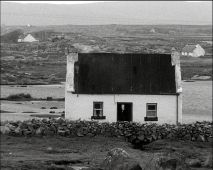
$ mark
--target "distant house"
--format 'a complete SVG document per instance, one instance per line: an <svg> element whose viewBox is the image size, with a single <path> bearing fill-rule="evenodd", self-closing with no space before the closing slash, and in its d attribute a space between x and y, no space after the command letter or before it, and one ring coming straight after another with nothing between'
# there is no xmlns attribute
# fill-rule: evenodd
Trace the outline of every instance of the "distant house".
<svg viewBox="0 0 213 170"><path fill-rule="evenodd" d="M27 36L23 36L18 39L18 42L37 42L40 40L35 39L31 34L27 34Z"/></svg>
<svg viewBox="0 0 213 170"><path fill-rule="evenodd" d="M181 121L182 117L182 90L181 86L180 57L178 51L171 54L144 54L128 53L124 54L118 53L67 53L67 73L66 80L65 103L65 118L73 120L91 120L111 122L122 121L146 122L167 123L174 124Z"/></svg>
<svg viewBox="0 0 213 170"><path fill-rule="evenodd" d="M65 39L65 35L63 34L53 34L55 35L51 35L51 38L50 36L51 41L55 42L56 41Z"/></svg>
<svg viewBox="0 0 213 170"><path fill-rule="evenodd" d="M150 33L156 33L155 29L153 27L150 31Z"/></svg>
<svg viewBox="0 0 213 170"><path fill-rule="evenodd" d="M205 54L205 50L198 44L196 45L186 45L182 50L182 54L181 52L182 56L184 56L197 57L204 56Z"/></svg>

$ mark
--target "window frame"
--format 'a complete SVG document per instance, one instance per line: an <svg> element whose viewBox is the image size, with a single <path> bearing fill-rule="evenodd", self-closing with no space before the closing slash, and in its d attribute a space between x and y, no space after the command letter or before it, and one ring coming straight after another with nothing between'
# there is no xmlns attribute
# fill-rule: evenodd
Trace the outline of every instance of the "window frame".
<svg viewBox="0 0 213 170"><path fill-rule="evenodd" d="M91 119L105 119L106 118L103 114L104 107L104 103L101 101L94 101L93 104L93 116L92 114ZM97 116L97 114L95 114L95 111L98 110L102 111L101 114L102 115ZM100 109L96 109L95 107L95 104L101 104L100 107L101 105Z"/></svg>
<svg viewBox="0 0 213 170"><path fill-rule="evenodd" d="M146 117L144 117L144 120L147 121L158 121L157 112L157 103L146 103ZM155 106L155 110L150 110L147 108L151 105L154 105ZM155 112L155 116L151 116L147 114L150 112Z"/></svg>

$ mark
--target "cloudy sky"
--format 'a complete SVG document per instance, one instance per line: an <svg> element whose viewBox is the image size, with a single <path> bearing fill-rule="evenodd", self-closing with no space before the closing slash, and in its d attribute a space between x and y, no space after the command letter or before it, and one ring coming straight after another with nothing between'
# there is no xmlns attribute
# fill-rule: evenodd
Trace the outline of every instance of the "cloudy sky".
<svg viewBox="0 0 213 170"><path fill-rule="evenodd" d="M94 3L105 2L103 1L9 1L7 2L12 2L13 4L13 2L26 4L29 3L33 3L48 4L85 4Z"/></svg>
<svg viewBox="0 0 213 170"><path fill-rule="evenodd" d="M93 3L108 2L114 2L112 1L9 1L7 2L24 3L24 4L31 3L35 3L46 4L44 3L49 4L86 4ZM186 1L184 2L195 3L199 3L203 1Z"/></svg>
<svg viewBox="0 0 213 170"><path fill-rule="evenodd" d="M24 25L28 24L37 25L66 25L70 24L77 25L91 25L114 24L138 25L143 24L145 25L150 24L171 24L194 25L212 25L212 1L9 1L1 2L1 23L7 25Z"/></svg>

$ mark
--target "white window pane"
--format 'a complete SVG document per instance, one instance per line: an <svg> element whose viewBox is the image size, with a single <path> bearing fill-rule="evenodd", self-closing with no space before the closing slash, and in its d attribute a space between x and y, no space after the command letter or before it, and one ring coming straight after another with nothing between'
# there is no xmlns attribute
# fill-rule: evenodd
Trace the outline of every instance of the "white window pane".
<svg viewBox="0 0 213 170"><path fill-rule="evenodd" d="M103 103L101 102L94 102L94 103L93 107L94 105L93 112L93 116L103 116Z"/></svg>
<svg viewBox="0 0 213 170"><path fill-rule="evenodd" d="M157 103L147 103L147 117L157 117Z"/></svg>
<svg viewBox="0 0 213 170"><path fill-rule="evenodd" d="M147 117L156 117L157 115L156 116L156 111L147 111Z"/></svg>

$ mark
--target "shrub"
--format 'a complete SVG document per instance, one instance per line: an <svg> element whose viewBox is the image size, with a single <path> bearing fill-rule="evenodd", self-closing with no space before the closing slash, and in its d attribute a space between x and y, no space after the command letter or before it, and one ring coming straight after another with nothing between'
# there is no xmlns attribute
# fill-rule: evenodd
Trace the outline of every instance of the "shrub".
<svg viewBox="0 0 213 170"><path fill-rule="evenodd" d="M50 101L54 99L51 97L47 97L47 99L45 100Z"/></svg>
<svg viewBox="0 0 213 170"><path fill-rule="evenodd" d="M32 99L32 96L29 94L20 93L18 94L9 95L7 98L9 100L28 100Z"/></svg>
<svg viewBox="0 0 213 170"><path fill-rule="evenodd" d="M18 29L16 30L15 30L6 34L5 34L1 36L1 41L7 43L17 43L17 41L19 37L22 33L22 30Z"/></svg>

